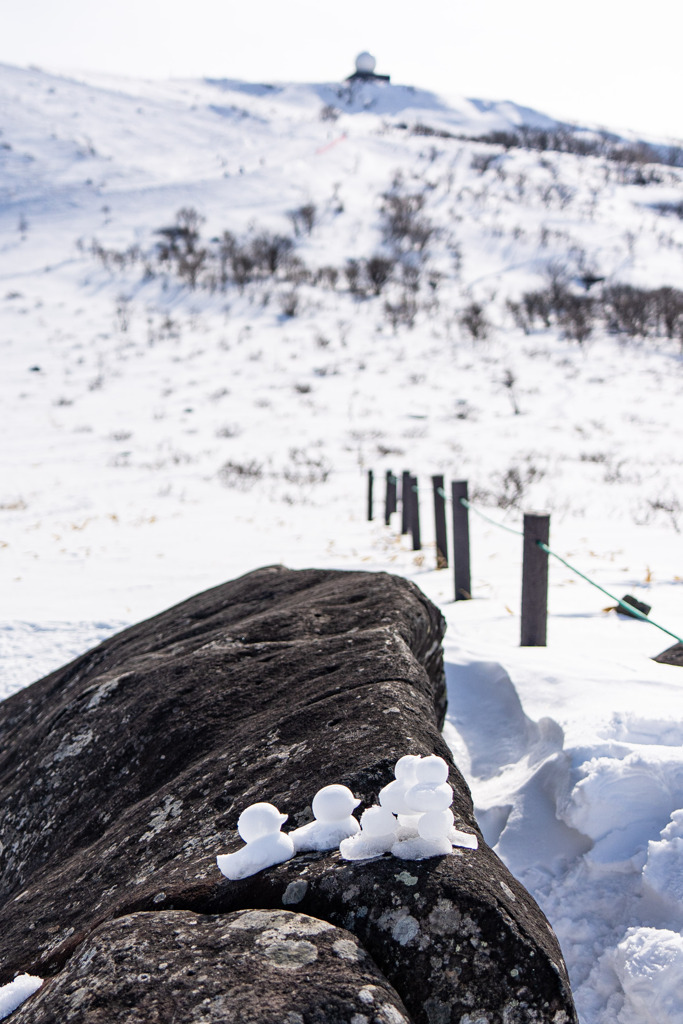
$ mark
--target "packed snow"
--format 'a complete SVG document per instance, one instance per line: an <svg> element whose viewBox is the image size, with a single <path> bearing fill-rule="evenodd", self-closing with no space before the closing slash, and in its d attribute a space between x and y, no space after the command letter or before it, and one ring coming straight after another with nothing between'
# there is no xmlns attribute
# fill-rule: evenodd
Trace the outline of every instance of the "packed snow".
<svg viewBox="0 0 683 1024"><path fill-rule="evenodd" d="M659 289L668 303L683 279L682 172L675 155L656 165L635 139L615 141L586 125L586 153L538 147L559 128L548 117L508 103L466 99L452 103L414 87L392 85L256 85L227 81L150 83L0 67L0 316L4 469L0 493L0 549L5 581L0 598L1 696L9 695L125 626L213 585L267 563L397 572L415 581L445 614L449 714L444 734L471 789L485 838L538 900L560 939L583 1024L672 1024L683 1019L683 671L650 660L674 641L656 628L606 609L606 597L551 559L548 648L519 648L521 540L472 514L472 600L454 603L451 571L436 571L429 475L469 480L471 501L495 521L519 530L522 511L550 510L552 549L618 598L628 593L652 605L651 619L679 636L683 627L681 355L680 319L644 325L604 311L606 288ZM385 527L380 492L372 523L365 516L365 472L415 472L420 486L423 548L414 552L395 515ZM222 285L219 256L251 257L266 236L291 240L287 268ZM159 263L160 243L177 241L179 210L197 211L200 238L180 280L172 259ZM382 843L387 817L374 812L358 833ZM493 141L527 125L536 133L527 148ZM373 265L374 284L357 285L376 253L396 262ZM548 312L543 300L564 295L563 312ZM585 297L596 299L587 331Z"/></svg>
<svg viewBox="0 0 683 1024"><path fill-rule="evenodd" d="M0 987L0 1019L6 1018L18 1008L21 1004L38 990L43 983L43 979L27 974L20 974L13 981Z"/></svg>

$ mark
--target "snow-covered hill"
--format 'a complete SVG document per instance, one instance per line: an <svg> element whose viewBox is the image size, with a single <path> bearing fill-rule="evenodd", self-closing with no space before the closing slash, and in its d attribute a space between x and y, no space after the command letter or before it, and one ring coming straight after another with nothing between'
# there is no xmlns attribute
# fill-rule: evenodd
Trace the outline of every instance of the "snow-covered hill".
<svg viewBox="0 0 683 1024"><path fill-rule="evenodd" d="M552 514L551 546L607 589L647 600L654 619L681 636L682 430L678 414L683 370L683 158L675 147L620 138L595 128L563 125L511 103L455 100L388 83L272 86L223 81L151 83L0 67L0 330L4 470L0 491L2 693L25 684L118 627L249 569L271 562L397 571L415 579L449 617L450 742L469 777L488 838L537 896L558 931L573 975L583 1024L630 1024L678 1020L683 962L681 871L683 688L680 671L648 660L673 641L654 627L604 611L607 599L558 563L552 567L548 649L519 649L520 542L483 519L472 518L473 601L453 603L450 573L435 571L428 487L430 473L468 479L475 504L494 520L517 528L523 510L544 507ZM415 553L396 527L364 520L366 469L417 472L421 485L425 549Z"/></svg>

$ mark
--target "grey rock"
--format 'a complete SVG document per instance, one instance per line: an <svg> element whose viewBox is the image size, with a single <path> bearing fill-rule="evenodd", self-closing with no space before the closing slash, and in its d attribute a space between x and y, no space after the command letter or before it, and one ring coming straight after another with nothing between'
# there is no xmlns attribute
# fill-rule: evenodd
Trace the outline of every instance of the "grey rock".
<svg viewBox="0 0 683 1024"><path fill-rule="evenodd" d="M399 996L416 1024L479 1019L490 1022L572 1022L575 1018L565 967L554 935L538 907L480 838L468 789L441 736L446 696L440 643L444 626L439 612L409 581L383 574L269 567L200 595L126 631L0 704L0 798L3 811L0 864L0 983L20 971L54 977L49 986L66 984L78 957L121 919L134 918L136 930L187 911L216 920L246 910L276 909L305 914L352 933ZM436 753L449 760L457 827L479 834L480 849L407 865L388 856L364 863L341 862L338 852L304 855L236 883L218 873L214 857L238 849L237 818L247 804L266 799L291 816L286 829L311 820L311 798L324 783L345 783L369 807L391 777L394 761L406 753ZM28 1022L41 994L20 1010Z"/></svg>
<svg viewBox="0 0 683 1024"><path fill-rule="evenodd" d="M667 649L657 656L651 659L660 663L678 666L683 666L683 643L677 643Z"/></svg>
<svg viewBox="0 0 683 1024"><path fill-rule="evenodd" d="M100 926L86 938L69 961L68 968L52 979L14 1016L15 1022L78 1024L168 1024L174 1020L204 1024L340 1024L376 1021L382 1024L409 1024L409 1015L398 996L351 933L305 915L279 910L259 910L220 915L203 915L173 911L132 914Z"/></svg>

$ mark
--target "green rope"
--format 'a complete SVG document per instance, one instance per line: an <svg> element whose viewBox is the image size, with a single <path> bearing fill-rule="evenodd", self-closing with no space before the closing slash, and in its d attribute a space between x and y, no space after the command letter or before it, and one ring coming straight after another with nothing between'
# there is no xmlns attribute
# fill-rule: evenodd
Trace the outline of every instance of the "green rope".
<svg viewBox="0 0 683 1024"><path fill-rule="evenodd" d="M683 643L683 638L655 622L646 615L630 604L616 597L604 588L592 580L569 563L555 552L550 549L544 542L537 540L535 544L548 554L551 555L559 561L570 570L624 608L629 614L649 623L675 639L678 643Z"/></svg>
<svg viewBox="0 0 683 1024"><path fill-rule="evenodd" d="M468 499L461 497L459 500L462 505L469 510L470 510L489 523L517 536L524 536L523 532L496 521L483 513L477 508L470 503Z"/></svg>

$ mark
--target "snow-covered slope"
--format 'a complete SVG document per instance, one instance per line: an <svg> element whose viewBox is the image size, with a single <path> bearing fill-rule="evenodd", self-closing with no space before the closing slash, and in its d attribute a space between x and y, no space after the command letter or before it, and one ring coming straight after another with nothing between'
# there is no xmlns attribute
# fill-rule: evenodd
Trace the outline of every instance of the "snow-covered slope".
<svg viewBox="0 0 683 1024"><path fill-rule="evenodd" d="M447 613L451 710L447 736L469 778L488 838L537 896L559 933L574 978L583 1024L629 1024L680 1019L683 960L681 870L683 690L680 671L648 660L672 640L653 627L603 610L609 601L556 562L551 569L549 647L519 650L520 540L475 516L472 521L473 601L453 603L450 573L435 571L428 476L468 479L475 504L493 519L517 529L523 509L549 509L552 547L618 597L629 591L652 605L655 620L681 635L683 501L681 435L683 229L680 154L556 122L511 103L453 100L395 85L253 85L231 81L151 83L0 67L0 329L3 465L0 499L2 694L29 682L117 628L216 583L268 562L392 570L412 577ZM421 487L424 549L415 553L393 525L364 520L366 469L417 472Z"/></svg>

